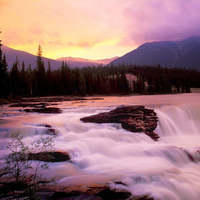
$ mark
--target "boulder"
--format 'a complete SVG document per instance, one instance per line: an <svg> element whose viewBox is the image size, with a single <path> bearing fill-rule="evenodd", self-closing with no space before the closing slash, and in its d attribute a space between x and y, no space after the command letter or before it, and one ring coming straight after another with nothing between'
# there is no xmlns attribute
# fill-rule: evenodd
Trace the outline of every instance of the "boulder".
<svg viewBox="0 0 200 200"><path fill-rule="evenodd" d="M69 153L67 152L63 152L56 151L52 152L43 152L33 153L29 153L28 158L30 160L38 160L48 162L58 162L69 161L70 159Z"/></svg>
<svg viewBox="0 0 200 200"><path fill-rule="evenodd" d="M124 106L118 107L113 110L95 115L90 116L81 118L80 120L84 122L106 123L121 123L122 127L123 128L129 131L134 132L143 132L156 141L159 137L154 131L157 126L158 119L156 114L153 109L148 109L144 107L146 106L140 105L133 105L131 106Z"/></svg>
<svg viewBox="0 0 200 200"><path fill-rule="evenodd" d="M55 129L54 128L53 129L51 125L47 124L41 124L37 125L40 126L45 127L47 131L46 132L45 134L50 135L57 136L58 135Z"/></svg>
<svg viewBox="0 0 200 200"><path fill-rule="evenodd" d="M74 196L70 196L63 194L59 194L55 195L52 199L52 196L51 199L56 200L104 200L100 197L91 195L83 194Z"/></svg>
<svg viewBox="0 0 200 200"><path fill-rule="evenodd" d="M94 184L89 185L71 186L54 186L50 185L46 187L46 192L54 193L53 194L50 199L57 200L77 200L81 199L88 200L151 200L155 199L149 195L151 194L141 195L135 195L131 194L131 192L125 189L115 188L111 188L109 184L107 183L100 183L102 184L98 184L92 185Z"/></svg>
<svg viewBox="0 0 200 200"><path fill-rule="evenodd" d="M9 107L24 107L22 108L26 107L30 107L39 108L45 107L49 104L45 103L30 103L24 102L26 103L20 103L10 104Z"/></svg>
<svg viewBox="0 0 200 200"><path fill-rule="evenodd" d="M31 112L44 113L49 114L53 113L54 114L58 114L62 112L62 110L58 108L54 107L46 107L42 108L40 108L26 109L22 110L26 112Z"/></svg>
<svg viewBox="0 0 200 200"><path fill-rule="evenodd" d="M83 197L87 200L99 200L103 199L108 200L123 200L128 199L131 195L131 194L128 190L122 189L111 189L109 185L110 184L103 183L102 184L98 184L92 185L94 184L89 185L73 186L48 186L48 191L53 192L55 192L54 193L51 198L52 199L64 199L68 200L77 199L83 199Z"/></svg>

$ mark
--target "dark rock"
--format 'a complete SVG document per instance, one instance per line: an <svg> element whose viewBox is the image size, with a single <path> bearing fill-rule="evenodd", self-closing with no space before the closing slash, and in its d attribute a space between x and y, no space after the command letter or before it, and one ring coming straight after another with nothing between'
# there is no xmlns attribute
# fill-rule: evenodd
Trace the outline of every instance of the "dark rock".
<svg viewBox="0 0 200 200"><path fill-rule="evenodd" d="M37 126L42 126L46 128L47 128L46 134L48 135L52 135L56 136L59 134L57 134L55 129L54 128L53 129L51 125L47 124L40 124Z"/></svg>
<svg viewBox="0 0 200 200"><path fill-rule="evenodd" d="M116 188L110 188L109 184L103 183L101 184L97 184L93 185L93 184L74 186L69 186L47 185L49 184L45 185L44 184L38 185L37 197L40 197L41 199L62 200L116 200L151 200L155 199L149 196L151 195L144 194L146 195L135 196L131 194L128 190ZM0 189L0 198L3 197L9 197L9 192L14 190L15 186L15 184L13 188L13 182L11 181L7 178L6 180L2 181L0 177ZM31 182L31 178L30 176L30 180L25 181L26 185L21 185L22 189L23 189L27 188L27 184ZM4 196L1 194L5 194ZM7 193L4 192L6 191Z"/></svg>
<svg viewBox="0 0 200 200"><path fill-rule="evenodd" d="M193 162L198 163L200 160L200 151L198 150L194 153L193 154L182 148L180 148L187 156L190 161Z"/></svg>
<svg viewBox="0 0 200 200"><path fill-rule="evenodd" d="M29 107L40 108L44 107L43 108L49 104L45 103L30 103L24 102L26 103L20 103L10 104L9 107Z"/></svg>
<svg viewBox="0 0 200 200"><path fill-rule="evenodd" d="M54 194L51 198L51 199L56 200L102 200L102 198L97 196L90 195L84 194L73 196L69 196L69 194L65 193L58 193Z"/></svg>
<svg viewBox="0 0 200 200"><path fill-rule="evenodd" d="M57 151L53 152L45 152L33 153L29 153L28 158L30 160L38 160L48 162L58 162L69 161L70 159L69 153L67 152L60 152Z"/></svg>
<svg viewBox="0 0 200 200"><path fill-rule="evenodd" d="M81 118L80 120L84 122L106 123L121 123L123 128L129 131L134 132L143 132L156 141L159 137L154 131L157 126L158 118L157 119L157 114L152 109L148 109L141 105L136 106L136 105L132 106L124 106L115 108L115 109L108 112L102 113L95 115L87 117Z"/></svg>
<svg viewBox="0 0 200 200"><path fill-rule="evenodd" d="M100 97L95 97L88 99L89 100L104 100L104 98Z"/></svg>
<svg viewBox="0 0 200 200"><path fill-rule="evenodd" d="M128 199L126 198L130 197L131 193L127 191L116 191L109 189L111 188L107 188L103 190L96 194L96 196L100 196L102 199L107 200L115 199L115 200L119 199L118 200Z"/></svg>
<svg viewBox="0 0 200 200"><path fill-rule="evenodd" d="M52 114L50 113L57 114L58 114L62 112L62 110L58 108L52 107L47 107L49 108L43 107L45 108L40 108L28 109L24 109L25 112L32 112L43 113Z"/></svg>
<svg viewBox="0 0 200 200"><path fill-rule="evenodd" d="M46 113L55 113L53 114L61 113L62 111L61 109L54 107L46 107L52 104L48 103L31 103L25 102L23 103L18 103L9 105L9 107L23 107L23 108L27 107L31 107L31 109L29 108L22 110L25 112L31 112Z"/></svg>
<svg viewBox="0 0 200 200"><path fill-rule="evenodd" d="M130 200L154 200L154 198L148 195L143 195L139 196L132 196L129 198L127 199Z"/></svg>
<svg viewBox="0 0 200 200"><path fill-rule="evenodd" d="M183 150L187 156L190 161L192 162L196 162L195 158L187 151L185 150Z"/></svg>
<svg viewBox="0 0 200 200"><path fill-rule="evenodd" d="M130 197L131 195L132 194L128 191L123 189L111 189L109 185L107 184L94 184L96 185L90 184L92 185L82 186L76 186L72 187L68 186L57 186L51 187L50 186L49 191L54 191L54 193L51 198L51 199L55 199L70 200L80 199L84 197L85 200L102 200L100 199L107 200L118 200L116 199L124 200Z"/></svg>
<svg viewBox="0 0 200 200"><path fill-rule="evenodd" d="M91 184L83 186L84 185L78 186L52 186L48 187L48 191L54 192L50 199L55 200L77 200L81 199L88 200L137 200L151 200L155 199L153 198L148 194L141 195L135 196L137 195L132 195L129 191L124 189L110 188L109 184L103 183L99 184L94 184L96 185Z"/></svg>
<svg viewBox="0 0 200 200"><path fill-rule="evenodd" d="M73 96L75 97L65 96L54 96L50 97L41 97L27 98L23 98L22 101L25 102L55 102L70 101L84 100L88 100L85 98L81 97L77 97Z"/></svg>

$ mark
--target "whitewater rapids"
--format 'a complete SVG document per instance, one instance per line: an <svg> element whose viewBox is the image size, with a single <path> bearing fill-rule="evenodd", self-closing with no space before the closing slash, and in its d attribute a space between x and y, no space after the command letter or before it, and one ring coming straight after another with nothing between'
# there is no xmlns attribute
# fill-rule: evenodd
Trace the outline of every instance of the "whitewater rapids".
<svg viewBox="0 0 200 200"><path fill-rule="evenodd" d="M10 135L15 132L20 132L23 136L23 142L27 144L38 138L40 134L44 133L47 129L40 124L46 124L51 125L58 135L55 139L55 144L56 150L66 151L70 152L71 162L50 163L51 171L44 172L43 175L47 177L56 176L58 185L78 185L90 183L97 183L106 182L110 184L111 188L120 188L128 190L134 195L148 195L156 199L191 200L200 200L200 111L200 94L194 93L192 94L168 95L142 96L120 97L106 97L102 100L71 102L60 102L57 106L64 111L60 114L48 114L26 113L20 108L5 106L1 107L0 112L0 158L8 154L6 146L10 139ZM157 114L159 120L158 125L155 131L160 137L159 141L154 141L149 137L142 133L135 133L129 132L121 128L120 124L107 124L85 123L81 122L80 118L91 115L109 111L121 105L144 105L148 108L153 108ZM124 184L115 184L116 181Z"/></svg>

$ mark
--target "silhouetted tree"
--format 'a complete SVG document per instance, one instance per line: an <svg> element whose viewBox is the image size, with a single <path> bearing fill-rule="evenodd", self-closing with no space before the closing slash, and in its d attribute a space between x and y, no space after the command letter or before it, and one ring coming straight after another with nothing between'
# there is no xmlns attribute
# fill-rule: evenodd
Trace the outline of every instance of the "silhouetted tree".
<svg viewBox="0 0 200 200"><path fill-rule="evenodd" d="M26 78L25 64L26 63L22 62L22 65L20 73L20 91L21 89L20 94L24 96L25 95L27 94L27 78L26 80L27 76Z"/></svg>
<svg viewBox="0 0 200 200"><path fill-rule="evenodd" d="M1 68L2 66L1 70L0 87L0 96L4 97L8 97L7 96L9 93L9 82L8 71L7 67L8 69L8 65L7 63L5 54L3 54L3 58L1 64Z"/></svg>
<svg viewBox="0 0 200 200"><path fill-rule="evenodd" d="M48 68L46 74L46 82L48 87L47 88L47 94L50 95L51 95L52 83L52 74L50 61L48 61Z"/></svg>
<svg viewBox="0 0 200 200"><path fill-rule="evenodd" d="M37 57L37 61L36 62L37 66L36 71L37 69L36 78L36 88L37 92L36 90L37 95L42 96L44 95L46 91L45 90L45 86L46 82L45 77L45 70L44 63L42 57L42 49L40 44L38 47Z"/></svg>
<svg viewBox="0 0 200 200"><path fill-rule="evenodd" d="M175 92L190 92L190 87L200 87L200 72L192 69L170 68L163 68L159 65L155 66L146 66L148 65L140 66L131 64L127 65L124 64L115 66L113 64L109 67L100 65L96 67L87 66L80 69L76 68L73 69L68 66L66 62L62 62L61 67L55 70L51 70L51 65L48 61L48 69L45 71L44 63L42 57L42 49L39 44L37 55L36 68L32 70L30 64L26 71L24 63L23 61L21 71L17 57L9 74L7 70L6 56L1 53L2 57L1 58L1 77L9 77L13 96L22 95L34 96L53 95L79 95L83 96L88 95L123 95L131 93L148 94L165 94ZM127 74L129 76L133 75L138 79L127 80ZM2 75L6 71L7 75Z"/></svg>
<svg viewBox="0 0 200 200"><path fill-rule="evenodd" d="M2 45L1 41L3 40L0 40L0 95L1 97L4 96L3 93L4 84L3 79L3 69L2 54L2 48L1 50ZM1 30L0 33L1 35Z"/></svg>
<svg viewBox="0 0 200 200"><path fill-rule="evenodd" d="M88 66L89 67L85 67L82 71L82 75L83 74L85 80L86 94L91 95L93 95L93 79L94 73L92 72L94 72L93 68Z"/></svg>
<svg viewBox="0 0 200 200"><path fill-rule="evenodd" d="M2 40L0 38L0 69L2 69L2 51L1 46L2 48L2 42L1 44ZM0 30L0 35L2 33Z"/></svg>
<svg viewBox="0 0 200 200"><path fill-rule="evenodd" d="M1 40L2 41L1 39L0 42L0 97L6 97L8 94L9 85L8 84L8 76L7 63L5 53L4 55L1 48L2 46ZM1 34L1 30L0 32Z"/></svg>
<svg viewBox="0 0 200 200"><path fill-rule="evenodd" d="M122 70L119 76L118 86L119 90L119 93L122 94L128 94L129 92L129 84L125 74L124 70Z"/></svg>
<svg viewBox="0 0 200 200"><path fill-rule="evenodd" d="M33 80L34 80L33 76L33 72L31 66L31 65L30 63L26 71L27 81L27 89L28 87L27 94L28 96L32 96L33 94Z"/></svg>
<svg viewBox="0 0 200 200"><path fill-rule="evenodd" d="M134 81L134 87L133 85L134 91L134 93L144 94L145 90L145 85L143 80L141 76L140 75L137 77L137 81Z"/></svg>
<svg viewBox="0 0 200 200"><path fill-rule="evenodd" d="M62 63L61 70L61 77L60 81L61 81L62 94L67 95L72 94L71 76L71 71L69 67L66 62L63 61Z"/></svg>
<svg viewBox="0 0 200 200"><path fill-rule="evenodd" d="M84 77L80 72L80 69L78 68L76 68L72 70L72 82L73 94L76 95L80 95L85 96L86 92L85 78Z"/></svg>
<svg viewBox="0 0 200 200"><path fill-rule="evenodd" d="M16 59L16 60L11 70L11 88L13 96L15 97L19 95L21 95L20 90L20 80L19 61L17 56Z"/></svg>

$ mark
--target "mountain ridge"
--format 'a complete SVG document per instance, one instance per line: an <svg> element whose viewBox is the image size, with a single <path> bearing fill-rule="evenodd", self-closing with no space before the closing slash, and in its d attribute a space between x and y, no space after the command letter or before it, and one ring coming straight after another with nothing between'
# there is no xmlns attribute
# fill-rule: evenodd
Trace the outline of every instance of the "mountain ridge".
<svg viewBox="0 0 200 200"><path fill-rule="evenodd" d="M110 66L111 64L116 65L122 64L145 65L149 65L153 66L159 64L163 67L170 67L168 68L176 67L187 68L192 68L200 70L200 36L192 36L194 37L190 37L183 40L175 41L157 41L145 43L141 45L136 49L135 49L120 57L114 60L106 66Z"/></svg>
<svg viewBox="0 0 200 200"><path fill-rule="evenodd" d="M8 67L9 71L12 67L13 63L15 63L16 59L16 57L18 58L20 65L24 62L26 67L27 68L30 63L32 68L32 69L36 68L36 62L37 56L29 53L25 51L17 50L11 48L7 46L3 45L2 48L3 53L5 53L7 62L8 63ZM46 70L48 66L48 61L50 61L51 65L51 67L53 70L56 69L61 66L61 62L54 60L49 58L43 57L43 60Z"/></svg>
<svg viewBox="0 0 200 200"><path fill-rule="evenodd" d="M66 61L68 63L72 63L74 66L76 63L80 66L79 67L89 66L96 65L106 65L111 62L112 62L112 60L119 58L116 56L117 57L103 59L93 60L83 58L75 57L64 57L58 58L55 60L62 61ZM80 64L81 63L83 64Z"/></svg>
<svg viewBox="0 0 200 200"><path fill-rule="evenodd" d="M43 61L46 69L48 68L48 61L50 61L52 71L53 70L55 70L62 66L62 61L66 61L66 62L70 68L74 68L76 67L81 68L87 66L93 66L101 65L99 64L105 65L112 61L112 60L117 58L117 57L105 59L97 60L91 60L82 58L66 57L59 58L54 60L54 59L43 57ZM29 53L25 51L17 50L16 50L5 45L4 45L1 47L4 54L5 52L7 63L8 63L8 67L9 71L12 67L13 63L15 63L16 59L16 57L18 58L20 65L21 65L23 61L24 61L26 68L27 68L30 63L33 70L36 66L36 62L37 56Z"/></svg>
<svg viewBox="0 0 200 200"><path fill-rule="evenodd" d="M94 66L101 65L106 66L123 64L141 65L145 65L154 66L159 64L163 67L173 68L172 67L184 68L188 69L191 68L195 69L200 70L200 36L193 36L183 40L175 41L160 41L148 42L141 45L138 48L131 51L120 57L108 58L109 59L92 60L81 58L69 57L65 57L57 58L56 60L44 57L43 58L46 70L48 66L48 61L50 61L52 71L55 70L62 66L62 61L66 62L71 69L76 67L80 68L88 66ZM10 70L17 57L21 65L22 61L24 61L26 69L30 63L33 70L36 66L36 62L37 56L24 51L16 50L4 45L3 44L2 49L3 53L5 53L8 65L8 69Z"/></svg>

